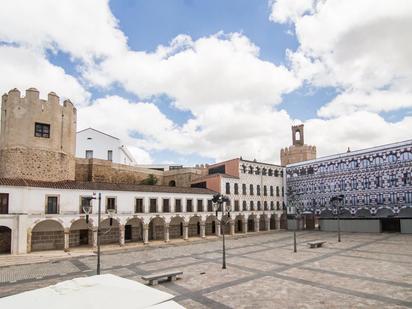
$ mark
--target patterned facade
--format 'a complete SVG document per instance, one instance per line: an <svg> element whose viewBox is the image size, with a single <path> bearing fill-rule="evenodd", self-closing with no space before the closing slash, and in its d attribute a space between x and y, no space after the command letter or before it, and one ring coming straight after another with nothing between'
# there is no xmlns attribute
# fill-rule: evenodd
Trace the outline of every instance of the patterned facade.
<svg viewBox="0 0 412 309"><path fill-rule="evenodd" d="M343 195L344 199L341 206L340 216L345 218L412 218L412 140L396 143L321 158L314 160L287 165L287 184L289 205L298 206L302 211L313 212L322 218L333 217L336 213L336 206L331 204L331 198L338 195Z"/></svg>

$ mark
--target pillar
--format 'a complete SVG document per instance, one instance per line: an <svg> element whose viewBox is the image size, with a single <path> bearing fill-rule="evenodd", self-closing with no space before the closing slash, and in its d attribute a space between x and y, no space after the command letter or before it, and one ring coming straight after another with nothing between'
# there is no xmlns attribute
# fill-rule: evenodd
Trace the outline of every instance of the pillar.
<svg viewBox="0 0 412 309"><path fill-rule="evenodd" d="M205 238L206 236L205 223L206 225L205 221L201 221L200 224L200 234L201 238Z"/></svg>
<svg viewBox="0 0 412 309"><path fill-rule="evenodd" d="M248 230L248 221L245 217L245 220L243 222L243 233L246 234L247 234Z"/></svg>
<svg viewBox="0 0 412 309"><path fill-rule="evenodd" d="M169 223L165 223L164 236L164 240L165 242L169 242Z"/></svg>
<svg viewBox="0 0 412 309"><path fill-rule="evenodd" d="M218 238L221 234L221 224L218 222L217 221L215 226L216 232L216 236L218 236Z"/></svg>
<svg viewBox="0 0 412 309"><path fill-rule="evenodd" d="M235 223L233 220L229 222L230 226L230 235L233 236L235 235Z"/></svg>
<svg viewBox="0 0 412 309"><path fill-rule="evenodd" d="M188 240L188 231L189 227L187 222L183 223L183 238L184 240Z"/></svg>
<svg viewBox="0 0 412 309"><path fill-rule="evenodd" d="M120 246L124 246L125 244L125 226L121 224L119 226L119 242Z"/></svg>
<svg viewBox="0 0 412 309"><path fill-rule="evenodd" d="M266 231L270 231L270 217L266 216L265 220L266 230Z"/></svg>
<svg viewBox="0 0 412 309"><path fill-rule="evenodd" d="M143 242L144 244L148 244L149 242L149 224L144 224L143 227Z"/></svg>
<svg viewBox="0 0 412 309"><path fill-rule="evenodd" d="M255 221L254 219L255 228L255 232L259 232L259 227L260 223L259 225L260 221L259 219L256 215Z"/></svg>
<svg viewBox="0 0 412 309"><path fill-rule="evenodd" d="M66 228L65 230L64 228L64 251L67 252L69 251L69 243L70 229Z"/></svg>
<svg viewBox="0 0 412 309"><path fill-rule="evenodd" d="M31 248L32 234L32 230L30 227L27 232L27 253L30 253L31 252Z"/></svg>

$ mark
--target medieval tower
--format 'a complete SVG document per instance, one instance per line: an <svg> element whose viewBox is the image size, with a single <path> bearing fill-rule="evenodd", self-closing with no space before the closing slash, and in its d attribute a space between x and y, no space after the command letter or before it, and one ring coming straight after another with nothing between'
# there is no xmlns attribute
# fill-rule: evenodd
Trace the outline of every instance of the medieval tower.
<svg viewBox="0 0 412 309"><path fill-rule="evenodd" d="M47 100L40 99L38 91L34 88L26 90L25 97L21 97L19 89L12 90L2 96L1 115L0 148L0 178L17 178L44 181L62 181L75 179L75 165L76 119L76 109L68 99L61 106L58 96L53 92L49 93Z"/></svg>
<svg viewBox="0 0 412 309"><path fill-rule="evenodd" d="M304 125L303 124L295 126L292 126L292 137L293 145L283 149L281 149L280 158L281 156L281 165L284 166L294 163L310 160L316 159L316 146L304 145Z"/></svg>

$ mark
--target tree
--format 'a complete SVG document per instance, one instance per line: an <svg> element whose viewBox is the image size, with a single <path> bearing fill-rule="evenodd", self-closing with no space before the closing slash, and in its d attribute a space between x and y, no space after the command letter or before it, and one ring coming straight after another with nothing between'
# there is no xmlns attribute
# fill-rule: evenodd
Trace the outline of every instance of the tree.
<svg viewBox="0 0 412 309"><path fill-rule="evenodd" d="M147 178L141 181L141 184L146 185L156 185L158 181L157 177L152 174L149 174Z"/></svg>

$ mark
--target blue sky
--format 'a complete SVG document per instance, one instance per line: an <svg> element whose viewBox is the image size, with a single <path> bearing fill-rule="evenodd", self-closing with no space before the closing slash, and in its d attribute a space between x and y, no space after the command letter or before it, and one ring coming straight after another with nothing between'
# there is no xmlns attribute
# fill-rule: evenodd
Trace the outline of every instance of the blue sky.
<svg viewBox="0 0 412 309"><path fill-rule="evenodd" d="M189 165L226 159L236 156L278 163L280 148L291 144L290 125L302 122L306 125L306 143L317 145L319 156L342 151L348 147L355 149L406 139L412 126L412 64L408 50L412 51L412 39L407 29L412 27L412 4L405 0L386 1L384 10L372 0L357 1L277 0L149 0L91 0L87 2L64 0L59 4L51 0L28 2L17 0L2 4L0 12L0 64L5 72L14 72L0 79L0 89L5 92L14 87L24 89L34 86L44 93L55 91L63 98L70 98L78 106L78 129L90 126L120 137L132 150L140 163L171 162ZM30 29L11 17L17 14L31 14ZM353 127L363 132L359 136L353 135Z"/></svg>

